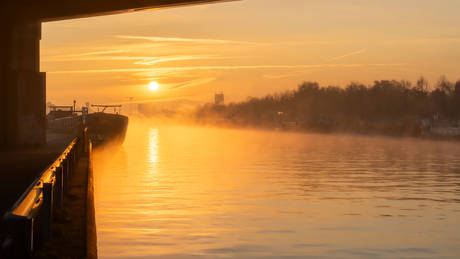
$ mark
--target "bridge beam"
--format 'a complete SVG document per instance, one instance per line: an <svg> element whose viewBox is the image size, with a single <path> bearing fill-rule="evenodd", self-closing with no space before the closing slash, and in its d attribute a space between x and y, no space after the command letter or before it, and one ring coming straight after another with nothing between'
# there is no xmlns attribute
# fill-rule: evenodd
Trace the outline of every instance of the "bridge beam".
<svg viewBox="0 0 460 259"><path fill-rule="evenodd" d="M9 19L15 23L20 23L26 21L42 22L98 16L102 15L115 14L138 11L168 8L182 6L186 6L209 3L216 2L227 2L236 0L20 0L0 0L5 2L4 10Z"/></svg>

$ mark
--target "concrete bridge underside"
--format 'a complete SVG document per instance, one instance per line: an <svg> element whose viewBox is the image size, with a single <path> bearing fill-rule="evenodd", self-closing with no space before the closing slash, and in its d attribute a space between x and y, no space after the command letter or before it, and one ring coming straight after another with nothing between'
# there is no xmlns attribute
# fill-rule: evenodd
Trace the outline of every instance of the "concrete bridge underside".
<svg viewBox="0 0 460 259"><path fill-rule="evenodd" d="M19 146L44 145L46 141L45 127L46 97L46 73L40 71L40 63L39 42L41 38L41 23L45 22L123 13L137 11L166 8L215 2L224 2L220 0L78 0L0 0L0 146Z"/></svg>

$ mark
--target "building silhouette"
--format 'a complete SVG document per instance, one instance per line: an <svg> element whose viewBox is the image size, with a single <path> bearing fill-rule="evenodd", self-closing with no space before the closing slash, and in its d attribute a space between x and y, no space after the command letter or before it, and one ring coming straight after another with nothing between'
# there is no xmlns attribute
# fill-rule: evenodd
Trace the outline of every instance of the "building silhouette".
<svg viewBox="0 0 460 259"><path fill-rule="evenodd" d="M223 104L224 102L224 96L223 92L219 93L215 93L215 103L216 105Z"/></svg>

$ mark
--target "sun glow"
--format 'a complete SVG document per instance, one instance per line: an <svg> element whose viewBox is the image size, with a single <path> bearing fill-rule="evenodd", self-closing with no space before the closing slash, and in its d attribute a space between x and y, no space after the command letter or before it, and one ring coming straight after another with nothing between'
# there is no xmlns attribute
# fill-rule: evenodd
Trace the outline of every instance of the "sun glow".
<svg viewBox="0 0 460 259"><path fill-rule="evenodd" d="M154 91L158 90L159 86L157 82L151 82L149 85L149 89L153 91Z"/></svg>

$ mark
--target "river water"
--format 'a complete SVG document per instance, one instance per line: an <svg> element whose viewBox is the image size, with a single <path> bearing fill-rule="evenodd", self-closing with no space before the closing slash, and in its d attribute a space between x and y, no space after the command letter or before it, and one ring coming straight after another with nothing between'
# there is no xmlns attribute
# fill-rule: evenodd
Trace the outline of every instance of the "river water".
<svg viewBox="0 0 460 259"><path fill-rule="evenodd" d="M96 210L99 258L290 258L460 258L460 142L443 142L403 139L305 134L267 131L222 129L165 125L152 121L131 120L126 140L122 148L103 148L95 151Z"/></svg>

